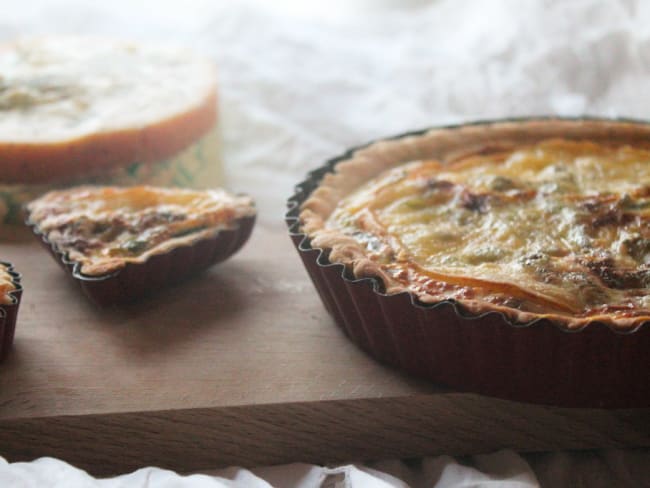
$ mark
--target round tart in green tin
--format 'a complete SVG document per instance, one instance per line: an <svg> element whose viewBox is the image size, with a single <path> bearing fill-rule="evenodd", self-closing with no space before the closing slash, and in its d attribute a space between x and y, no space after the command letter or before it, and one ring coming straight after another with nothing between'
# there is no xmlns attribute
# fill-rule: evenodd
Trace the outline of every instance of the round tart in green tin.
<svg viewBox="0 0 650 488"><path fill-rule="evenodd" d="M0 224L23 222L22 205L49 191L84 184L96 184L118 186L143 185L205 188L223 184L220 160L215 66L210 60L182 48L91 36L41 36L18 39L0 44L0 158L3 170L0 176Z"/></svg>

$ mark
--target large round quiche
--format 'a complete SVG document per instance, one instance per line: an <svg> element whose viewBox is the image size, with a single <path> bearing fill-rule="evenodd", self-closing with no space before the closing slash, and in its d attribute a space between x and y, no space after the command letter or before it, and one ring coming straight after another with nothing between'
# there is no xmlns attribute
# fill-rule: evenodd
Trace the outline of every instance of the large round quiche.
<svg viewBox="0 0 650 488"><path fill-rule="evenodd" d="M299 188L290 222L302 253L318 249L317 263L305 258L327 306L352 338L380 359L453 386L519 399L564 404L631 404L650 402L648 346L650 315L650 125L630 122L549 119L478 124L430 130L379 142L349 153L317 172ZM394 305L403 294L409 297L409 305ZM364 279L370 277L373 295L368 295ZM325 269L339 265L338 277ZM618 383L613 395L605 390ZM520 373L535 368L535 374Z"/></svg>

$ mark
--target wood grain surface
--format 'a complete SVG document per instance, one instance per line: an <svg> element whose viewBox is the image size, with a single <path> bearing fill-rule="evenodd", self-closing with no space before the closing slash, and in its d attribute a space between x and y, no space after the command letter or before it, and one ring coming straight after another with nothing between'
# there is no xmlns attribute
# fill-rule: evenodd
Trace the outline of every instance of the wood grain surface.
<svg viewBox="0 0 650 488"><path fill-rule="evenodd" d="M21 231L3 231L0 258L12 262L24 276L25 291L13 351L0 369L0 455L12 461L53 455L102 476L153 464L185 472L234 465L247 466L301 461L319 463L427 455L480 453L506 447L522 450L577 449L600 447L650 446L650 409L611 410L567 409L522 404L451 391L411 378L376 363L348 342L324 310L281 224L262 219L249 242L234 258L195 278L126 308L96 309L32 237Z"/></svg>

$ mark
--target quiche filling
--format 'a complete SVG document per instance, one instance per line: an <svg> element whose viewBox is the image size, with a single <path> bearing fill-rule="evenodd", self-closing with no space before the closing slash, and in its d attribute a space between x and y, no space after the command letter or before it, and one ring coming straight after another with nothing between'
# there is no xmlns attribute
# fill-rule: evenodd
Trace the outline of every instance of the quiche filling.
<svg viewBox="0 0 650 488"><path fill-rule="evenodd" d="M13 278L9 273L6 267L2 264L0 264L0 305L8 305L13 303L14 301L10 293L16 290Z"/></svg>
<svg viewBox="0 0 650 488"><path fill-rule="evenodd" d="M81 263L81 272L85 275L101 275L118 270L129 262L142 262L153 254L165 252L177 246L186 245L233 226L236 220L256 214L251 197L231 195L222 190L205 190L169 189L141 186L128 188L110 187L80 187L67 190L51 192L28 205L29 219L43 236L70 260Z"/></svg>
<svg viewBox="0 0 650 488"><path fill-rule="evenodd" d="M622 319L636 324L650 319L650 150L563 140L550 140L508 151L468 156L443 163L431 160L410 162L384 171L341 200L320 229L312 233L312 246L331 248L330 261L348 263L357 276L381 276L387 293L408 290L426 304L452 298L475 311L486 311L485 302L505 313L528 319L557 316L580 321Z"/></svg>
<svg viewBox="0 0 650 488"><path fill-rule="evenodd" d="M119 131L134 127L142 127L175 116L200 103L214 84L214 68L210 62L180 48L142 44L97 37L51 36L47 37L25 38L0 46L0 143L28 143L65 141L101 132Z"/></svg>

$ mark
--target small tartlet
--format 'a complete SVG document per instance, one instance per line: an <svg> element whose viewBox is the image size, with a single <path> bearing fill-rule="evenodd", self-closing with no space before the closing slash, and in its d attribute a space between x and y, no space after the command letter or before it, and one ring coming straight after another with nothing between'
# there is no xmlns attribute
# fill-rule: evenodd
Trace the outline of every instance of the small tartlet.
<svg viewBox="0 0 650 488"><path fill-rule="evenodd" d="M649 155L650 126L642 123L587 119L531 119L512 121L498 121L432 129L399 136L353 149L310 174L289 202L287 221L295 244L328 311L353 341L377 358L414 374L458 388L517 400L573 406L650 406L649 348L650 344L650 315L646 309L648 262L637 262L643 289L634 291L639 306L628 313L619 305L580 316L570 298L565 296L566 309L554 310L555 301L542 301L550 310L527 306L525 270L506 266L492 270L492 277L511 273L510 280L485 280L461 274L444 283L450 271L444 266L455 259L451 251L448 261L431 259L427 270L414 248L417 243L426 251L432 238L412 216L435 200L443 212L427 214L427 220L440 235L458 230L444 218L458 219L453 207L465 207L471 226L498 215L504 199L534 201L540 190L526 185L516 185L496 195L463 186L462 178L454 179L453 168L463 167L468 171L488 160L499 166L521 150L542 151L544 144L581 148L636 149ZM619 257L592 253L597 262L579 263L590 266L595 282L620 279L612 265ZM622 198L582 200L584 215L613 220L624 218L613 204L600 216L600 208ZM637 230L648 231L643 194L636 201L627 194L623 197L627 205L639 204ZM499 244L498 225L472 239L488 244ZM392 212L398 206L408 204L411 196L421 203L406 212ZM479 288L496 283L498 293L489 293ZM499 182L505 184L518 179L515 173ZM572 279L585 277L570 269ZM479 253L471 259L495 257ZM650 157L640 162L647 171ZM444 258L445 245L436 248ZM399 187L407 179L411 188ZM461 249L468 236L460 236ZM642 183L634 173L634 184ZM550 236L556 228L547 227ZM598 197L596 190L587 197ZM519 243L508 251L517 251Z"/></svg>
<svg viewBox="0 0 650 488"><path fill-rule="evenodd" d="M21 283L21 276L15 271L10 263L0 261L0 363L4 360L12 347L15 331L17 316L23 289Z"/></svg>
<svg viewBox="0 0 650 488"><path fill-rule="evenodd" d="M190 275L228 258L242 247L250 235L255 221L256 212L253 200L247 196L230 194L223 190L196 190L143 186L123 188L119 187L84 186L48 193L27 205L27 224L57 260L79 283L89 298L101 305L133 301L152 290L180 281Z"/></svg>

